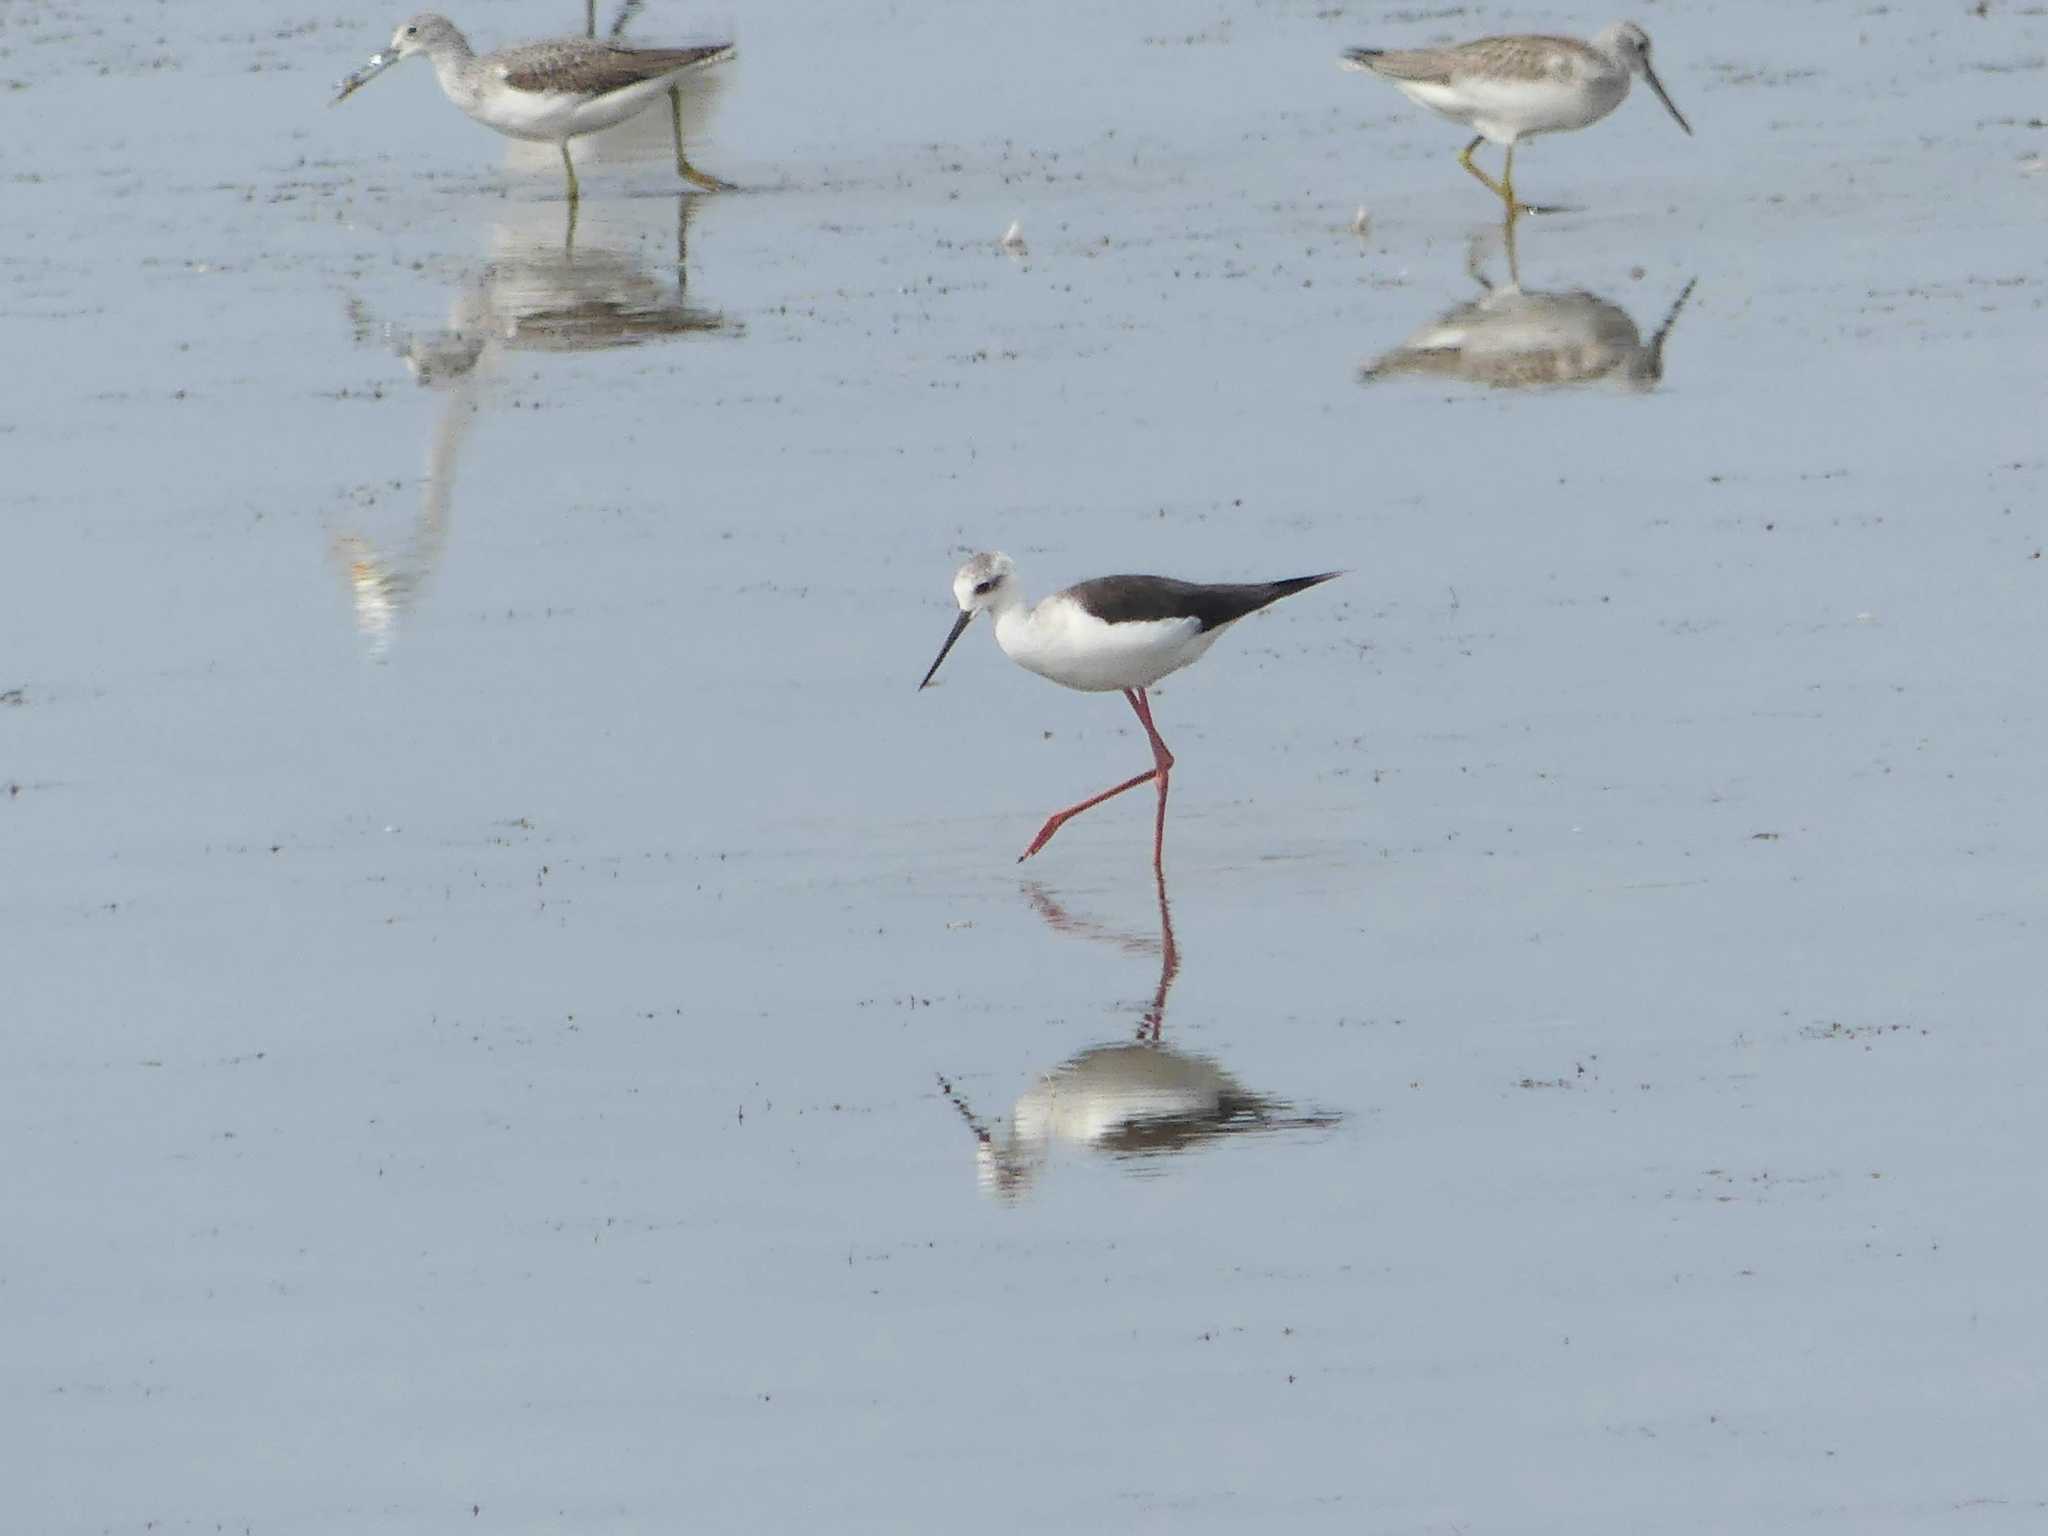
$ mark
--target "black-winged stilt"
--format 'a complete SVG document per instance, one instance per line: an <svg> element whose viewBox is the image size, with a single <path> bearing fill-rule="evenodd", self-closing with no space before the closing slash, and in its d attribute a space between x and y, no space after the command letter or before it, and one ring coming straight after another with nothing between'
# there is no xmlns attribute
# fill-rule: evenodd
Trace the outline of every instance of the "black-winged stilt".
<svg viewBox="0 0 2048 1536"><path fill-rule="evenodd" d="M1021 666L1066 687L1086 692L1122 691L1144 727L1154 755L1154 767L1050 817L1018 860L1035 855L1070 818L1147 781L1158 782L1154 868L1163 868L1163 832L1172 756L1155 728L1145 689L1200 658L1228 626L1284 597L1334 578L1340 571L1261 583L1203 584L1150 575L1115 575L1084 581L1031 605L1018 590L1011 557L995 551L975 555L958 572L952 585L961 613L919 689L927 685L976 614L990 612L999 648Z"/></svg>

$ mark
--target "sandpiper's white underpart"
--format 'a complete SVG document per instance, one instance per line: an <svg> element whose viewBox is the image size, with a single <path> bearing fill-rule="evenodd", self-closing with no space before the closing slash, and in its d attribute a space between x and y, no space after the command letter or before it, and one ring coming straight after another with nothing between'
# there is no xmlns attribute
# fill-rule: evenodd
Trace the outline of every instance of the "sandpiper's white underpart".
<svg viewBox="0 0 2048 1536"><path fill-rule="evenodd" d="M1063 686L1085 692L1122 691L1143 725L1154 753L1154 768L1051 817L1020 858L1035 855L1067 819L1148 780L1159 783L1154 868L1162 865L1164 816L1172 757L1153 724L1145 689L1202 657L1226 627L1281 598L1333 578L1337 572L1264 583L1202 584L1155 576L1123 575L1088 580L1033 604L1019 592L1011 559L997 551L975 555L957 572L953 589L961 613L919 687L927 686L975 615L990 613L999 647L1021 666Z"/></svg>

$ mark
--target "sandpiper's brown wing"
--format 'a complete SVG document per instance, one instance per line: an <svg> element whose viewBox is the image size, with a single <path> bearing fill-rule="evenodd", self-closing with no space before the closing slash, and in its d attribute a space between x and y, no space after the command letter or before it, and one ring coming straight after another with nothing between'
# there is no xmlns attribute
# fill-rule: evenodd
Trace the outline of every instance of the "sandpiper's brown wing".
<svg viewBox="0 0 2048 1536"><path fill-rule="evenodd" d="M565 39L505 49L493 59L506 83L514 89L595 97L723 59L734 52L731 44L710 44L679 48L629 48L586 39Z"/></svg>
<svg viewBox="0 0 2048 1536"><path fill-rule="evenodd" d="M1517 35L1480 39L1449 50L1456 60L1454 76L1481 76L1498 81L1532 81L1576 78L1583 72L1607 68L1607 59L1588 44L1569 37L1537 35Z"/></svg>
<svg viewBox="0 0 2048 1536"><path fill-rule="evenodd" d="M1354 48L1345 51L1343 59L1347 68L1372 72L1393 79L1428 84L1448 84L1451 70L1451 49L1393 50Z"/></svg>
<svg viewBox="0 0 2048 1536"><path fill-rule="evenodd" d="M1604 58L1588 45L1571 38L1535 35L1515 35L1483 38L1454 46L1413 50L1350 49L1344 56L1349 65L1404 82L1446 85L1459 78L1476 76L1503 81L1541 80L1573 77L1580 69L1604 65Z"/></svg>

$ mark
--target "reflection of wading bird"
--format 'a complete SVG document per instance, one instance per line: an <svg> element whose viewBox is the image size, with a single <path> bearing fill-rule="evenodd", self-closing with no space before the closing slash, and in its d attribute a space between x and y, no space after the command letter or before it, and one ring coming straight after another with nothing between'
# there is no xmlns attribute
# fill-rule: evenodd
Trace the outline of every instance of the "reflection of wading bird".
<svg viewBox="0 0 2048 1536"><path fill-rule="evenodd" d="M1361 383L1398 375L1452 378L1495 388L1536 388L1579 385L1613 379L1638 392L1653 389L1662 378L1664 345L1697 280L1687 282L1651 339L1644 343L1631 317L1615 304L1585 291L1549 293L1521 289L1510 243L1511 285L1495 289L1474 266L1471 276L1488 290L1484 297L1453 308L1359 371Z"/></svg>
<svg viewBox="0 0 2048 1536"><path fill-rule="evenodd" d="M460 449L475 418L477 406L476 366L483 348L481 338L456 336L423 343L409 338L397 349L421 385L446 389L446 398L431 442L420 510L409 540L395 554L382 551L364 535L351 532L335 540L335 553L346 565L357 628L374 660L384 661L447 544L449 510ZM352 300L350 307L359 340L367 340L372 329L367 314Z"/></svg>
<svg viewBox="0 0 2048 1536"><path fill-rule="evenodd" d="M1627 95L1633 74L1641 74L1686 134L1693 131L1662 86L1650 63L1650 40L1633 22L1617 22L1604 29L1591 43L1562 37L1528 35L1491 37L1453 46L1412 50L1349 49L1343 56L1344 67L1386 77L1411 99L1477 131L1459 157L1462 166L1504 201L1510 214L1537 210L1515 200L1512 174L1515 145L1523 138L1586 127L1609 114ZM1471 158L1483 140L1507 147L1502 179L1494 181Z"/></svg>
<svg viewBox="0 0 2048 1536"><path fill-rule="evenodd" d="M984 1191L1005 1201L1025 1194L1056 1141L1081 1146L1136 1164L1239 1134L1330 1127L1342 1118L1333 1113L1297 1113L1292 1105L1253 1093L1211 1059L1159 1044L1166 1003L1179 963L1162 874L1158 886L1162 938L1159 942L1108 932L1070 916L1051 895L1035 885L1027 887L1028 896L1047 923L1060 933L1106 940L1130 951L1159 951L1162 968L1155 995L1138 1028L1136 1041L1088 1048L1039 1078L1015 1100L1006 1134L999 1141L978 1118L952 1083L941 1076L938 1083L976 1136L977 1171Z"/></svg>
<svg viewBox="0 0 2048 1536"><path fill-rule="evenodd" d="M695 195L678 193L674 276L625 249L586 244L582 249L558 247L546 233L508 223L497 227L491 261L464 283L451 306L447 330L423 337L386 330L386 338L422 384L436 384L471 370L483 370L499 351L587 352L629 346L690 334L739 332L742 327L719 312L690 305L686 267L689 227L698 210ZM358 340L369 339L368 317L356 315Z"/></svg>
<svg viewBox="0 0 2048 1536"><path fill-rule="evenodd" d="M677 174L708 190L726 190L730 185L691 166L684 151L682 91L688 75L734 56L733 46L723 43L677 48L637 48L589 38L565 38L519 45L477 57L459 29L439 15L423 14L398 27L389 47L344 81L334 101L338 104L373 78L414 53L428 55L444 94L468 116L509 137L557 144L566 174L569 202L576 203L580 192L567 141L616 125L640 113L665 93L670 101Z"/></svg>
<svg viewBox="0 0 2048 1536"><path fill-rule="evenodd" d="M1066 687L1081 691L1121 691L1142 723L1154 754L1155 768L1051 816L1018 861L1037 853L1069 818L1147 781L1158 781L1158 805L1155 832L1155 869L1163 868L1163 831L1172 756L1156 731L1145 691L1151 684L1199 659L1229 625L1279 599L1334 578L1339 571L1266 583L1200 584L1147 575L1120 575L1087 580L1032 605L1018 591L1011 558L993 551L976 555L955 575L954 594L962 612L919 688L926 687L975 614L990 611L1000 649L1019 665Z"/></svg>
<svg viewBox="0 0 2048 1536"><path fill-rule="evenodd" d="M547 237L500 227L493 260L459 289L445 330L420 336L378 325L361 305L351 301L350 314L359 344L381 336L421 385L444 392L445 402L431 444L420 512L407 548L387 554L358 532L338 538L335 550L346 563L359 629L377 660L385 657L445 547L459 453L481 403L481 383L505 351L592 352L694 334L730 334L739 328L720 313L687 304L684 262L695 195L678 193L676 264L672 280L627 252L596 247L563 251Z"/></svg>
<svg viewBox="0 0 2048 1536"><path fill-rule="evenodd" d="M556 352L600 351L695 334L737 333L741 327L718 312L689 304L685 266L689 226L698 207L695 194L677 194L676 255L673 278L665 274L665 263L651 266L629 250L586 245L579 249L558 248L545 239L501 233L498 252L458 298L450 320L455 335L479 335L495 349Z"/></svg>

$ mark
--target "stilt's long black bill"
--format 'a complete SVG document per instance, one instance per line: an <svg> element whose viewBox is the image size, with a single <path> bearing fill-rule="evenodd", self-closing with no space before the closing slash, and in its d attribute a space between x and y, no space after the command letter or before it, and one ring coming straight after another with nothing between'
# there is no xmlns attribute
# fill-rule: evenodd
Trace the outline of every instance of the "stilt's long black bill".
<svg viewBox="0 0 2048 1536"><path fill-rule="evenodd" d="M974 616L972 609L960 613L936 659L919 685L919 691L928 685L944 660Z"/></svg>
<svg viewBox="0 0 2048 1536"><path fill-rule="evenodd" d="M1684 116L1675 105L1662 85L1646 57L1642 61L1644 77L1662 103L1683 130L1690 136L1694 133Z"/></svg>

